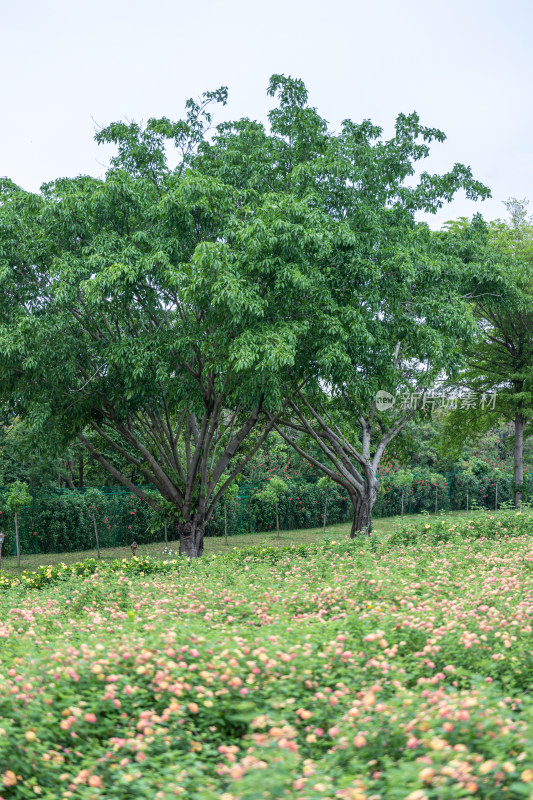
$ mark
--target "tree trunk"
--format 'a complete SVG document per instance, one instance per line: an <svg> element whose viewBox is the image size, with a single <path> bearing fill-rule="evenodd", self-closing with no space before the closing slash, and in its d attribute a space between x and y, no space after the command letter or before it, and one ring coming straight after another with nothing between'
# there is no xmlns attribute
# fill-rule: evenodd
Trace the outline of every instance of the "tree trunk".
<svg viewBox="0 0 533 800"><path fill-rule="evenodd" d="M65 476L61 471L59 474L61 484L66 486L69 489L73 490L76 488L73 481L72 476L72 472L68 473Z"/></svg>
<svg viewBox="0 0 533 800"><path fill-rule="evenodd" d="M523 483L523 451L524 435L525 419L517 412L514 422L515 431L514 454L514 502L515 508L520 508L522 503Z"/></svg>
<svg viewBox="0 0 533 800"><path fill-rule="evenodd" d="M74 471L75 461L72 459L67 462L68 473L67 480L67 484L70 489L75 489L73 469Z"/></svg>
<svg viewBox="0 0 533 800"><path fill-rule="evenodd" d="M18 520L18 511L15 510L15 529L16 539L17 561L17 567L20 568L20 543L19 539Z"/></svg>
<svg viewBox="0 0 533 800"><path fill-rule="evenodd" d="M364 490L362 495L355 495L352 499L354 510L354 517L350 534L350 538L354 538L358 534L362 534L369 535L371 531L371 520L372 510L376 500L378 489L378 483L375 479L371 480L366 479L365 483Z"/></svg>
<svg viewBox="0 0 533 800"><path fill-rule="evenodd" d="M84 464L83 457L80 455L78 459L78 489L83 489L84 481Z"/></svg>
<svg viewBox="0 0 533 800"><path fill-rule="evenodd" d="M179 552L180 556L185 555L191 558L201 557L203 553L205 525L205 519L194 519L184 523L178 523L176 527L180 545Z"/></svg>
<svg viewBox="0 0 533 800"><path fill-rule="evenodd" d="M96 520L95 518L95 514L93 513L92 515L95 534L95 535L97 554L98 559L102 558L101 557L100 552L99 539Z"/></svg>

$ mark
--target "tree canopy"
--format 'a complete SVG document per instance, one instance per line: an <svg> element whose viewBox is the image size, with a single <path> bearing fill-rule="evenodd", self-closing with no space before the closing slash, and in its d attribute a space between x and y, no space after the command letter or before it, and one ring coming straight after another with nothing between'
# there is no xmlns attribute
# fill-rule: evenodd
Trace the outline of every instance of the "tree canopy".
<svg viewBox="0 0 533 800"><path fill-rule="evenodd" d="M352 383L363 393L370 376L390 372L390 347L401 341L419 360L443 350L444 342L436 326L422 324L438 311L442 329L461 321L444 296L427 291L443 274L443 260L435 261L426 229L415 222L416 211L436 211L461 188L472 198L489 194L461 164L443 176L423 173L413 182L418 162L429 154L429 143L445 139L441 130L422 126L417 114L398 115L394 137L383 141L381 129L366 121L358 124L346 119L335 133L310 105L303 82L275 74L267 90L278 102L269 115L269 128L248 119L220 124L210 137L212 103L227 101L225 87L188 102L184 120L152 119L145 125L115 122L97 132L97 142L114 142L118 149L104 180L85 176L57 179L31 195L4 179L0 187L0 352L2 356L2 402L44 438L65 444L77 438L99 464L152 507L172 506L183 551L194 557L202 552L204 527L217 502L296 393L307 384L314 387ZM161 494L161 502L127 477L125 462ZM167 145L176 147L178 166L168 166Z"/></svg>
<svg viewBox="0 0 533 800"><path fill-rule="evenodd" d="M463 441L484 434L500 420L512 421L515 432L515 505L521 504L523 477L523 451L524 437L533 420L533 218L527 216L527 202L511 199L506 204L510 219L486 223L478 217L471 223L464 219L452 224L442 235L444 244L452 251L459 253L464 265L463 290L469 299L476 320L477 332L475 339L464 347L466 363L459 377L459 384L479 397L490 394L497 396L497 402L478 408L474 419L466 410L460 409L450 416L444 438L449 447L459 447Z"/></svg>

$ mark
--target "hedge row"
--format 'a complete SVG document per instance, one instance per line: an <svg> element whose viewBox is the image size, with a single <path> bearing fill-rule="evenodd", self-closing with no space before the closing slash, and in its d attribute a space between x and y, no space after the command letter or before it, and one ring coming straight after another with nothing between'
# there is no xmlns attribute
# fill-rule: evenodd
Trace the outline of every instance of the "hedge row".
<svg viewBox="0 0 533 800"><path fill-rule="evenodd" d="M71 490L55 493L35 493L32 504L19 510L19 533L21 553L43 553L85 550L95 548L94 516L96 523L101 547L109 547L129 544L134 540L141 544L164 538L163 528L152 533L151 528L154 521L152 510L144 503L128 493L114 494L99 492L97 504L85 493ZM0 528L5 534L3 554L16 555L14 515L1 503L1 522Z"/></svg>
<svg viewBox="0 0 533 800"><path fill-rule="evenodd" d="M94 513L101 548L128 545L134 540L141 544L164 540L164 526L145 503L129 493L99 491L97 503L82 491L65 490L60 492L35 492L32 504L19 511L19 533L21 553L73 552L95 548ZM261 501L261 495L256 494L236 500L220 502L206 528L206 536L224 535L224 512L225 508L229 535L275 529L275 510ZM303 485L289 484L288 494L279 501L280 526L285 529L316 527L322 525L325 494L316 484ZM5 534L4 555L16 555L14 514L7 509L0 493L0 528ZM345 520L349 504L334 489L328 493L328 522L333 524ZM167 535L172 539L172 530Z"/></svg>
<svg viewBox="0 0 533 800"><path fill-rule="evenodd" d="M94 513L101 547L125 546L135 540L140 544L164 540L164 528L147 505L129 493L100 491L96 505L83 492L66 490L61 492L35 493L32 504L19 512L19 531L22 553L66 552L91 549L95 546ZM322 526L327 503L327 523L332 524L350 520L351 504L342 491L335 486L326 490L317 483L305 483L289 478L286 492L280 497L278 508L280 527L285 530L318 527ZM276 513L272 504L264 501L260 490L221 500L206 528L206 536L224 535L226 518L229 535L275 529ZM445 484L443 475L437 494L439 509L465 509L467 488L470 507L483 505L482 500L490 507L494 505L494 487L485 474L468 483L460 474L456 474ZM404 512L435 511L435 488L428 473L420 472L404 498ZM401 490L385 480L374 509L375 518L401 513ZM0 492L0 528L5 534L4 555L16 555L14 517L4 506ZM498 489L499 505L511 497L512 485L509 480L500 480Z"/></svg>

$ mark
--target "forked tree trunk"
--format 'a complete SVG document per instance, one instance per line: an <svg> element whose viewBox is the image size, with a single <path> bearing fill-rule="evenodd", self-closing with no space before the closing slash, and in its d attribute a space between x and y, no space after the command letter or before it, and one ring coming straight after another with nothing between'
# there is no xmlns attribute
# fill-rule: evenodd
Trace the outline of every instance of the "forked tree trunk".
<svg viewBox="0 0 533 800"><path fill-rule="evenodd" d="M179 550L180 556L185 555L191 558L201 557L203 553L204 541L205 523L204 519L194 519L184 523L179 523L176 525L177 537L180 543Z"/></svg>
<svg viewBox="0 0 533 800"><path fill-rule="evenodd" d="M350 534L350 538L354 538L359 534L369 535L371 531L371 520L372 510L377 497L378 487L378 483L375 479L371 480L366 479L362 495L352 495L352 501L354 509L354 517Z"/></svg>
<svg viewBox="0 0 533 800"><path fill-rule="evenodd" d="M523 481L523 448L525 420L518 412L515 417L514 425L515 429L514 456L514 504L516 508L520 508L522 503Z"/></svg>

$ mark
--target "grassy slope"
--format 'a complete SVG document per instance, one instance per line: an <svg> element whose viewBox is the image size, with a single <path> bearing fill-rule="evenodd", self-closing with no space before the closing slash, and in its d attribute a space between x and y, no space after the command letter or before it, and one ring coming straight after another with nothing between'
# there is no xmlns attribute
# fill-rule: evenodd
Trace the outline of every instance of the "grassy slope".
<svg viewBox="0 0 533 800"><path fill-rule="evenodd" d="M226 552L229 548L266 544L272 545L301 544L315 543L323 537L322 528L281 531L279 539L274 531L260 532L253 534L246 534L229 537L227 546L223 537L207 537L205 541L205 553ZM94 550L61 553L35 554L22 554L20 570L17 566L15 557L2 557L1 569L10 574L20 574L21 571L34 570L41 566L63 563L69 564L96 557ZM390 533L395 525L401 521L399 516L395 516L373 520L373 529L376 534ZM132 557L130 547L101 548L101 556L103 560ZM147 555L154 557L163 557L164 543L159 542L138 547L137 556ZM344 537L349 535L350 523L344 523L326 527L326 535ZM422 518L421 514L405 515L405 522L413 521ZM176 555L179 550L177 542L170 542L169 547ZM456 517L466 516L466 512L452 512L446 516ZM482 512L470 512L478 514Z"/></svg>

